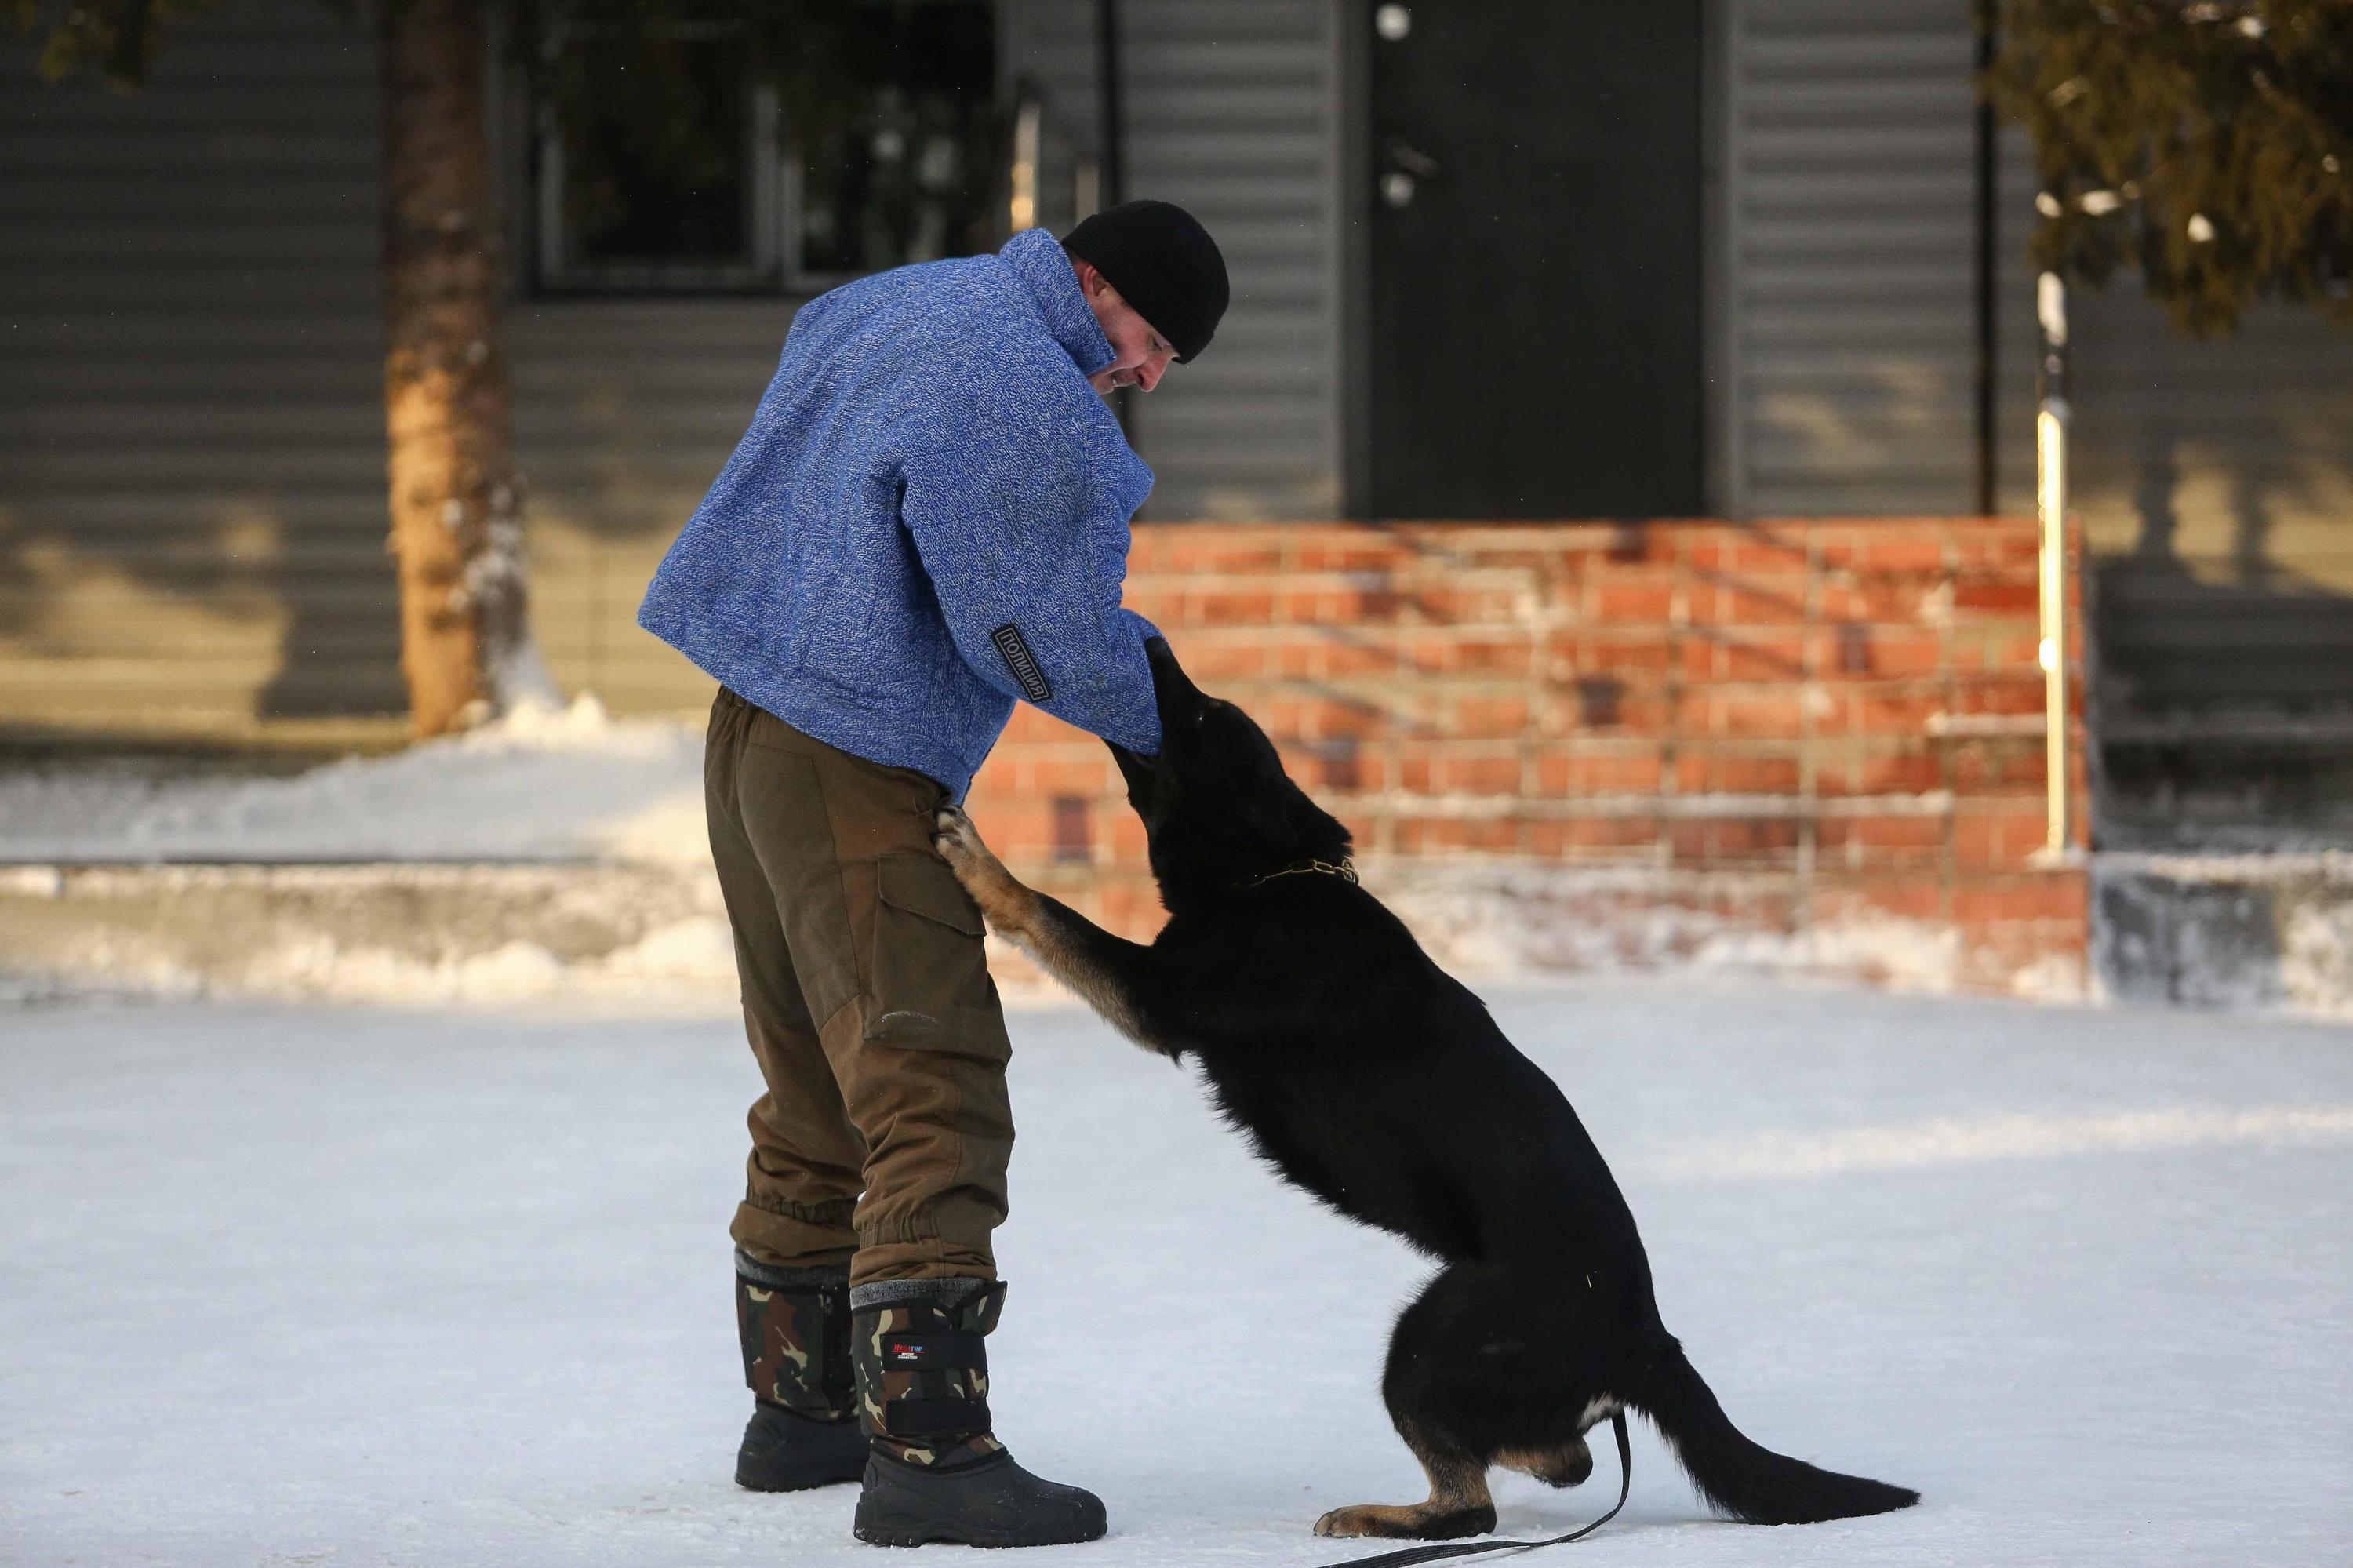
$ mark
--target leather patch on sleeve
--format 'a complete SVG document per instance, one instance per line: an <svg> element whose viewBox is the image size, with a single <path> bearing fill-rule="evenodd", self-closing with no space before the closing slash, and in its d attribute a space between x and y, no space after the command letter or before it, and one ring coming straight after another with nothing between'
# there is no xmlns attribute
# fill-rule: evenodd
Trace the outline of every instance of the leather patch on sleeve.
<svg viewBox="0 0 2353 1568"><path fill-rule="evenodd" d="M1051 699L1051 688L1014 623L1008 623L996 628L990 636L1013 677L1029 701L1034 704L1042 704Z"/></svg>

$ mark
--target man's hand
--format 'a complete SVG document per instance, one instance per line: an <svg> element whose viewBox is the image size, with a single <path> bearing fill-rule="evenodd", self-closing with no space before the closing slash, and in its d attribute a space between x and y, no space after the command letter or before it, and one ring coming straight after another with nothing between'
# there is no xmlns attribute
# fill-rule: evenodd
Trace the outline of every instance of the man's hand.
<svg viewBox="0 0 2353 1568"><path fill-rule="evenodd" d="M1035 893L1015 879L980 837L965 812L952 805L940 810L935 817L935 847L980 908L991 929L1029 949L1039 904Z"/></svg>

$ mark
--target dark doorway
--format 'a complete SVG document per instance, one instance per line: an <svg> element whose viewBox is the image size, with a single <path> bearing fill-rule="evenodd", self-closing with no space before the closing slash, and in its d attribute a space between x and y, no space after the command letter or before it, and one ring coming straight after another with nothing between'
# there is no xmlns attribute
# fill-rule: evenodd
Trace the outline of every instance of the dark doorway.
<svg viewBox="0 0 2353 1568"><path fill-rule="evenodd" d="M1691 515L1701 510L1700 16L1697 0L1423 0L1350 9L1369 33L1366 266L1368 344L1364 511L1377 518L1507 518Z"/></svg>

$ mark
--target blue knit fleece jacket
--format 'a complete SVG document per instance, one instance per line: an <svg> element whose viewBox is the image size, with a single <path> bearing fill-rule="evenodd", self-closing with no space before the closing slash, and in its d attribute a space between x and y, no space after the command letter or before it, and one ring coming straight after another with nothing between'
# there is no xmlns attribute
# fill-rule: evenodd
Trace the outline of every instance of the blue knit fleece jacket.
<svg viewBox="0 0 2353 1568"><path fill-rule="evenodd" d="M745 436L658 569L638 620L744 697L807 734L869 760L924 772L960 800L1021 698L1138 752L1157 752L1160 727L1144 643L1154 628L1119 605L1133 516L1153 481L1088 378L1114 358L1057 239L1035 228L1014 237L997 255L910 266L852 282L805 304L790 326L779 367Z"/></svg>

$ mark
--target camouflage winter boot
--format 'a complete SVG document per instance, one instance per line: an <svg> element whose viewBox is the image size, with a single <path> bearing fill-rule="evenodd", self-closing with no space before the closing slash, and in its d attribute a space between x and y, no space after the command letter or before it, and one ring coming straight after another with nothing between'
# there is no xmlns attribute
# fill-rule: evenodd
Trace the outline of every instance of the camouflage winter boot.
<svg viewBox="0 0 2353 1568"><path fill-rule="evenodd" d="M964 1278L876 1282L854 1289L852 1349L861 1425L872 1441L853 1532L869 1543L910 1546L935 1542L1001 1548L1097 1540L1106 1531L1104 1507L1091 1492L1039 1479L1021 1467L992 1434L983 1339L997 1324L1004 1286Z"/></svg>
<svg viewBox="0 0 2353 1568"><path fill-rule="evenodd" d="M735 1478L740 1487L761 1491L793 1490L860 1478L865 1467L868 1444L855 1418L855 1394L850 1359L848 1268L768 1268L738 1253L736 1298L742 1353L756 1404L737 1457Z"/></svg>

